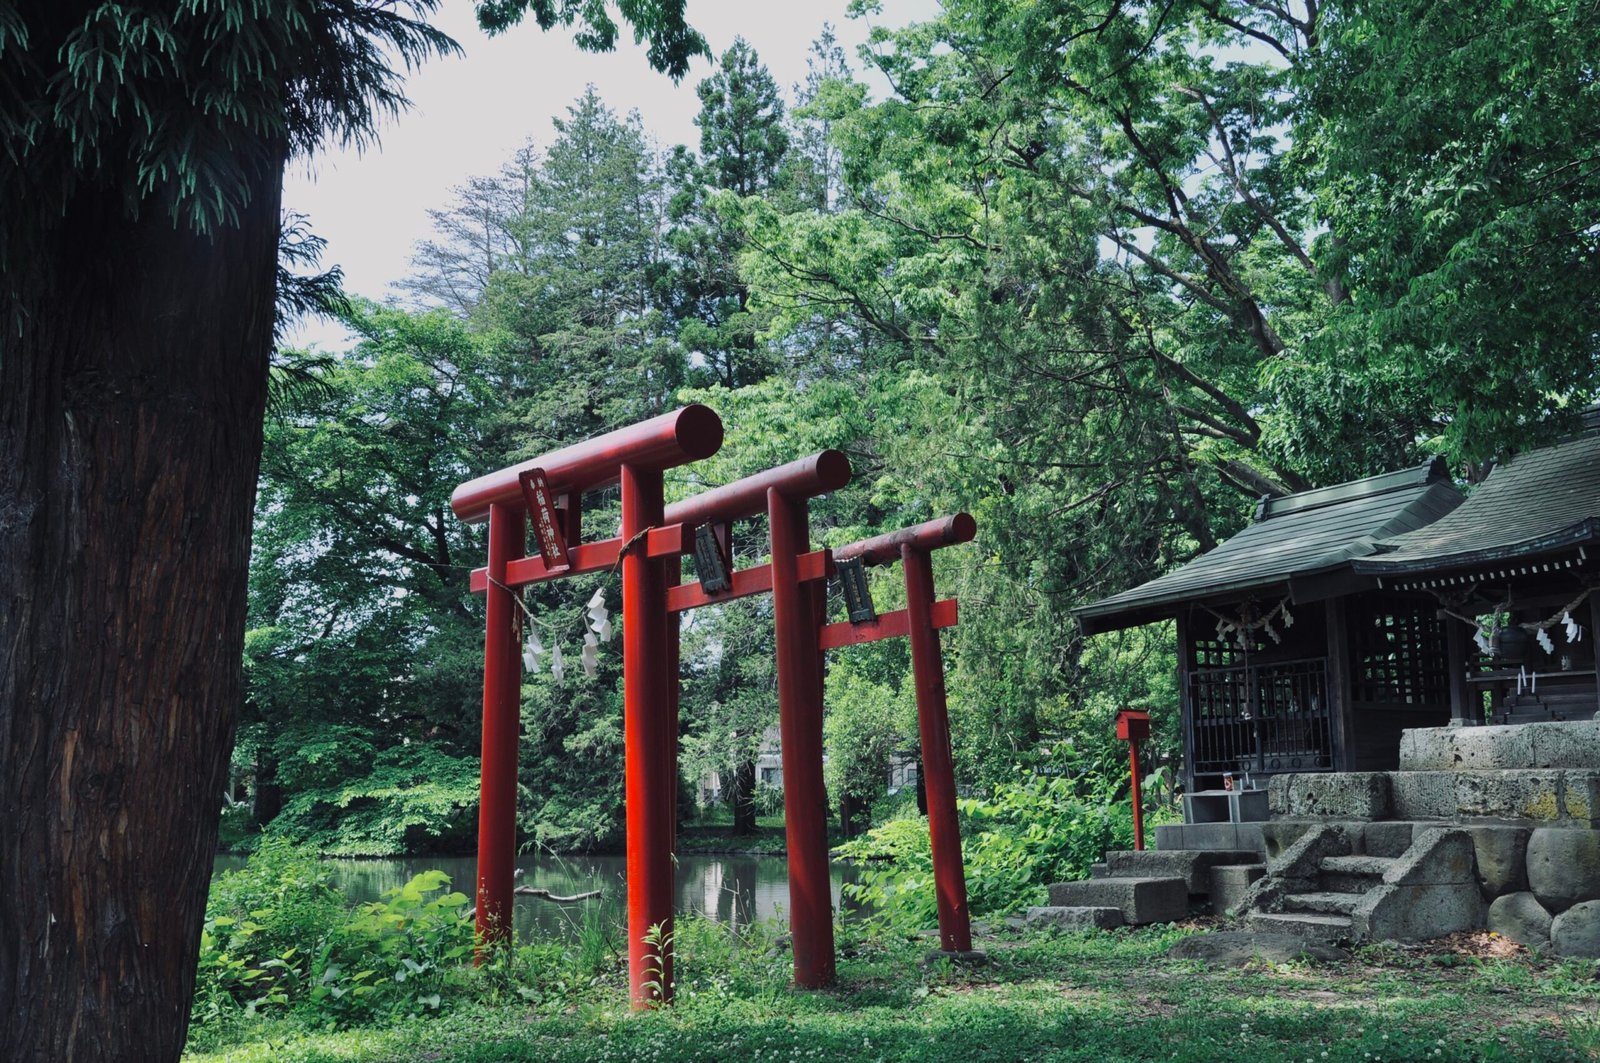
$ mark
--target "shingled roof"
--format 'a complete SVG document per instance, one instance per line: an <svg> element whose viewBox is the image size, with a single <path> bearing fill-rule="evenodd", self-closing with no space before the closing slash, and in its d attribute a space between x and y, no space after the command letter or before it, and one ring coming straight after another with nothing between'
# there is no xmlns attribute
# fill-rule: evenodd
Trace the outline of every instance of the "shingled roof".
<svg viewBox="0 0 1600 1063"><path fill-rule="evenodd" d="M1089 635L1175 616L1184 603L1220 603L1254 593L1287 594L1291 577L1301 572L1325 570L1373 551L1375 543L1432 524L1462 504L1463 495L1453 486L1442 458L1427 465L1263 501L1252 524L1216 548L1164 576L1073 611Z"/></svg>
<svg viewBox="0 0 1600 1063"><path fill-rule="evenodd" d="M1460 507L1426 526L1405 533L1381 536L1372 554L1351 560L1354 572L1381 575L1435 571L1511 560L1600 540L1600 435L1590 435L1516 456L1498 466Z"/></svg>

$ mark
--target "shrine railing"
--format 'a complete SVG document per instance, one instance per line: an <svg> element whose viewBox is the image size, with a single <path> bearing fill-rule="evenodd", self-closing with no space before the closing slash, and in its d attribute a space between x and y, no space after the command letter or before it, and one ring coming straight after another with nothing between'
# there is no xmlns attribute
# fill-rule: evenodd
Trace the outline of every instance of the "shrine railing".
<svg viewBox="0 0 1600 1063"><path fill-rule="evenodd" d="M1189 680L1191 744L1195 774L1250 773L1272 774L1284 772L1332 770L1333 758L1324 658L1193 670Z"/></svg>

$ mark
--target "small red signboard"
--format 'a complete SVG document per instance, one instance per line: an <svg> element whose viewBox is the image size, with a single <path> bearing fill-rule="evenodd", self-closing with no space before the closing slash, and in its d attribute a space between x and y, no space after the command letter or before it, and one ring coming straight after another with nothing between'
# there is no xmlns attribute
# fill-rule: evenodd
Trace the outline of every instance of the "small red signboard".
<svg viewBox="0 0 1600 1063"><path fill-rule="evenodd" d="M548 570L553 571L566 568L569 564L566 546L545 471L539 467L521 471L519 481L527 509L528 517L542 557Z"/></svg>

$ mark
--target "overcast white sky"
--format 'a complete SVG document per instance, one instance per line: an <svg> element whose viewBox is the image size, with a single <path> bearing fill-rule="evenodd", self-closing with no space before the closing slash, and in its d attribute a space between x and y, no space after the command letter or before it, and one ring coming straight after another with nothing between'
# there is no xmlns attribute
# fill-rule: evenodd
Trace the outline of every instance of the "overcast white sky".
<svg viewBox="0 0 1600 1063"><path fill-rule="evenodd" d="M383 128L379 145L363 154L333 151L292 166L284 187L285 207L307 214L314 230L329 241L323 264L342 266L348 291L371 298L389 298L392 285L406 274L413 246L431 234L426 210L447 205L453 188L472 176L494 173L528 137L544 144L552 135L551 123L592 81L607 104L620 113L639 110L645 126L663 148L679 143L698 145L696 84L711 72L711 63L702 59L678 85L650 69L643 52L626 33L615 54L595 55L578 52L567 31L542 32L530 23L491 40L475 26L472 0L444 0L432 22L462 44L464 56L429 62L406 83L414 108ZM750 42L786 93L804 77L809 45L830 21L855 66L855 47L865 39L870 26L844 17L847 0L802 0L783 4L764 0L688 0L688 17L718 55L739 35ZM877 25L898 26L936 14L938 0L885 0ZM295 343L343 346L341 328L308 322L293 339Z"/></svg>

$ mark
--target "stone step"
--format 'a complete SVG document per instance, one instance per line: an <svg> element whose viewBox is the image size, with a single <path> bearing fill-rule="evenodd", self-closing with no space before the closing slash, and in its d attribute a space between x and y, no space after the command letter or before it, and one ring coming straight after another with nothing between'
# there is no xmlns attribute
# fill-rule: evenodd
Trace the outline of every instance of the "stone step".
<svg viewBox="0 0 1600 1063"><path fill-rule="evenodd" d="M1365 895L1361 893L1322 891L1286 895L1283 901L1285 908L1291 911L1342 915L1349 916Z"/></svg>
<svg viewBox="0 0 1600 1063"><path fill-rule="evenodd" d="M1258 863L1261 857L1253 850L1182 849L1172 850L1109 851L1103 857L1110 877L1145 878L1183 877L1189 894L1205 895L1209 892L1211 868L1218 866Z"/></svg>
<svg viewBox="0 0 1600 1063"><path fill-rule="evenodd" d="M1381 883L1384 876L1396 862L1396 858L1361 855L1324 857L1320 865L1319 884L1324 891L1351 893L1363 893Z"/></svg>
<svg viewBox="0 0 1600 1063"><path fill-rule="evenodd" d="M1223 865L1213 867L1210 872L1210 886L1209 897L1213 913L1221 915L1239 907L1251 885L1266 875L1266 865L1259 863L1249 864Z"/></svg>
<svg viewBox="0 0 1600 1063"><path fill-rule="evenodd" d="M1049 888L1050 907L1114 907L1120 910L1126 923L1135 925L1182 920L1188 915L1188 891L1185 879L1178 877L1109 877L1051 884Z"/></svg>
<svg viewBox="0 0 1600 1063"><path fill-rule="evenodd" d="M1120 908L1085 906L1039 906L1028 908L1025 917L1025 925L1030 927L1051 926L1069 930L1098 930L1111 929L1125 925Z"/></svg>
<svg viewBox="0 0 1600 1063"><path fill-rule="evenodd" d="M1097 879L1111 877L1111 873L1106 863L1093 863L1089 867L1090 878Z"/></svg>
<svg viewBox="0 0 1600 1063"><path fill-rule="evenodd" d="M1306 940L1333 944L1353 938L1351 917L1340 915L1297 912L1279 912L1274 913L1254 913L1249 918L1251 929L1258 932L1281 933L1287 934Z"/></svg>

